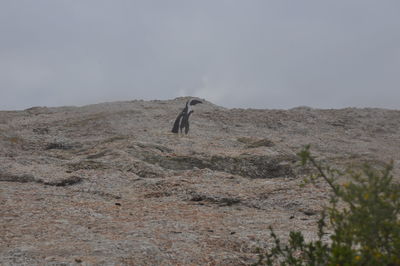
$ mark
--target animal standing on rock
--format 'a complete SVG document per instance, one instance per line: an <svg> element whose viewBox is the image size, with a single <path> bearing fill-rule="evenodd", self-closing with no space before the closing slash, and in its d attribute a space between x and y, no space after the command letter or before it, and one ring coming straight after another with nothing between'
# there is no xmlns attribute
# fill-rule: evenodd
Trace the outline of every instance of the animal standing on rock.
<svg viewBox="0 0 400 266"><path fill-rule="evenodd" d="M188 134L189 130L189 119L190 115L194 112L191 107L193 105L195 105L199 103L202 103L202 101L194 99L191 99L187 101L185 107L176 119L172 129L173 134L174 133L178 133L180 129L181 134L184 127L185 129L185 134Z"/></svg>

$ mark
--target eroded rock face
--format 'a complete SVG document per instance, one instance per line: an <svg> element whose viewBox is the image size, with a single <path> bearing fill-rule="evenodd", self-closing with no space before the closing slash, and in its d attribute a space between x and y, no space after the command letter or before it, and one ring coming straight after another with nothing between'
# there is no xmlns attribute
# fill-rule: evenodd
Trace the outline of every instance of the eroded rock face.
<svg viewBox="0 0 400 266"><path fill-rule="evenodd" d="M288 160L288 158L280 158L282 157L273 158L266 156L259 156L243 155L235 157L231 157L214 155L209 158L205 157L181 156L153 156L150 158L146 158L145 160L152 163L158 164L163 167L174 170L191 170L197 168L201 169L208 168L212 170L221 171L250 178L263 178L286 177L293 177L293 171L289 163L292 163L295 159Z"/></svg>
<svg viewBox="0 0 400 266"><path fill-rule="evenodd" d="M236 156L211 155L203 153L201 154L181 155L171 154L172 150L158 145L156 149L161 152L156 152L152 149L154 145L141 143L129 147L129 153L145 162L172 170L185 170L202 169L207 168L212 170L221 171L249 178L263 178L286 177L294 177L294 172L292 168L297 159L295 155L276 155L274 156L243 154Z"/></svg>
<svg viewBox="0 0 400 266"><path fill-rule="evenodd" d="M282 156L274 156L276 157L266 156L241 155L237 157L212 156L210 162L211 160L212 165L210 169L214 170L223 171L251 178L265 178L288 177L294 177L294 172L292 168L292 164L297 160L295 156L288 157Z"/></svg>
<svg viewBox="0 0 400 266"><path fill-rule="evenodd" d="M138 101L109 103L78 107L63 107L57 108L37 107L17 112L0 112L0 230L2 234L0 244L0 261L7 265L79 264L94 265L143 265L147 264L180 265L200 264L233 265L251 264L256 261L255 248L268 246L270 240L267 226L273 226L276 232L285 238L290 230L303 230L309 238L314 237L319 211L329 197L328 189L324 185L300 187L303 174L308 172L298 167L296 154L303 145L310 143L315 154L340 166L365 162L379 163L393 159L398 172L400 157L400 112L392 110L366 109L318 110L304 107L287 110L226 109L204 101L191 117L191 129L189 135L181 136L170 133L173 121L188 98L179 98L171 101Z"/></svg>

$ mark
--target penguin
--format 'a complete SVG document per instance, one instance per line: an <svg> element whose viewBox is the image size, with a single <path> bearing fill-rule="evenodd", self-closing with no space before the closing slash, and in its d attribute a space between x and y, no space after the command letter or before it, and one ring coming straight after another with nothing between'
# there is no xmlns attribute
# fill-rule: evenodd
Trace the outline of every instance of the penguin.
<svg viewBox="0 0 400 266"><path fill-rule="evenodd" d="M185 129L185 134L188 134L189 130L189 119L190 115L194 112L191 107L192 105L196 105L197 104L202 103L202 101L194 99L189 99L186 103L185 107L181 112L176 119L172 129L171 132L176 133L181 132L182 134L182 130Z"/></svg>

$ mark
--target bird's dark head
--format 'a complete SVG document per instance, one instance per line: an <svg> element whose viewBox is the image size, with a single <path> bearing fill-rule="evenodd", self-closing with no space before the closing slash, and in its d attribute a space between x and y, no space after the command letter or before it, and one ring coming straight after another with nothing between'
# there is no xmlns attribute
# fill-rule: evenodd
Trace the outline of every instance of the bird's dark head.
<svg viewBox="0 0 400 266"><path fill-rule="evenodd" d="M188 104L189 102L189 105L195 105L200 103L204 103L202 101L195 99L191 99L193 100L189 100Z"/></svg>

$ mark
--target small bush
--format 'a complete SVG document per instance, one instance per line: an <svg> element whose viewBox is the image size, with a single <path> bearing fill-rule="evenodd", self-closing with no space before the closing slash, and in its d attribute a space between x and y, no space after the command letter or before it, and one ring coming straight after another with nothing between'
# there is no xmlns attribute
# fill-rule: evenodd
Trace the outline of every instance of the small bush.
<svg viewBox="0 0 400 266"><path fill-rule="evenodd" d="M342 172L318 161L310 154L308 145L299 154L303 165L310 164L317 169L317 174L305 181L313 183L318 180L322 179L328 184L332 192L330 203L324 210L318 223L318 240L306 243L301 232L291 232L289 236L289 242L283 245L270 227L271 236L274 240L274 247L266 252L259 252L259 262L255 265L400 265L400 184L393 182L392 163L382 170L378 170L369 165L365 165L361 171L349 170ZM328 226L331 232L330 239L326 241L322 239ZM337 181L339 176L345 176L349 182L342 184Z"/></svg>

